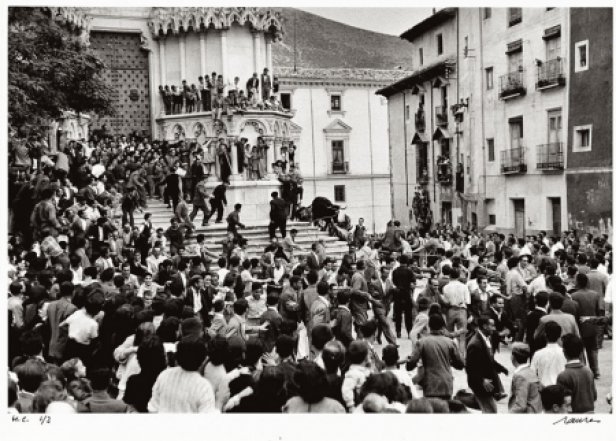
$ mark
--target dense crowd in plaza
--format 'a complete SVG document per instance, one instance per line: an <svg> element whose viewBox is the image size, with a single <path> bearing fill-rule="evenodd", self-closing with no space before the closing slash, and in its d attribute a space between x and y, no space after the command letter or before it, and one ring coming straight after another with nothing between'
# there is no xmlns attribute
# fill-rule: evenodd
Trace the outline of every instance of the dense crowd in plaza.
<svg viewBox="0 0 616 441"><path fill-rule="evenodd" d="M200 144L153 142L138 136L110 136L103 129L86 142L69 142L53 154L41 138L11 139L9 193L9 406L12 412L196 413L201 412L297 412L496 413L499 400L507 399L511 413L593 413L598 396L595 385L604 337L611 338L612 248L607 237L569 231L553 236L545 234L521 237L436 224L406 232L395 219L389 222L383 235L369 234L361 218L355 224L332 204L331 231L348 242L349 250L340 260L329 253L322 240L303 246L292 228L287 234L286 224L301 196L301 177L292 159L276 169L282 190L272 193L269 234L272 242L258 254L249 253L241 219L241 204L226 208L229 171L228 147L222 138L217 147L225 158L214 159ZM226 212L227 232L220 253L214 252L208 232L196 234L194 220L201 210L204 226L215 213L221 223ZM154 197L166 201L174 213L168 228L154 228L146 203ZM504 344L511 347L512 372L497 362L493 356ZM452 370L465 370L468 388L455 391ZM408 338L413 346L409 355L401 356L400 343ZM504 390L502 376L511 376L511 390ZM134 211L144 212L143 223L135 223ZM212 192L205 184L208 178L218 181Z"/></svg>

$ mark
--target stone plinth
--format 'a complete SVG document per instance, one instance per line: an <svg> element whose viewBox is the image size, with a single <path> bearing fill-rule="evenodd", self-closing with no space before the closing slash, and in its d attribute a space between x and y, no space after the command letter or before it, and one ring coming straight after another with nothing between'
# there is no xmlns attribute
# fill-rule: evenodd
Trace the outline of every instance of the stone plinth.
<svg viewBox="0 0 616 441"><path fill-rule="evenodd" d="M274 190L280 193L281 183L277 180L272 180L250 181L241 180L237 181L232 181L226 192L227 206L225 213L232 211L235 204L242 203L242 210L240 216L240 220L245 224L252 224L256 222L265 222L269 220L269 217L271 194ZM221 182L208 182L205 187L211 192Z"/></svg>

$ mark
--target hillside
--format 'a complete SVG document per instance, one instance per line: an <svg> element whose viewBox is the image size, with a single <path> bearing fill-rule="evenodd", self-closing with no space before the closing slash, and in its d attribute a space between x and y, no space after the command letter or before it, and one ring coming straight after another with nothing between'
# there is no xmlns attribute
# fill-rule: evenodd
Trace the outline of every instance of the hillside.
<svg viewBox="0 0 616 441"><path fill-rule="evenodd" d="M294 58L293 54L294 26L296 22L297 52L297 67L314 68L350 68L395 69L399 66L406 70L411 70L411 44L397 37L361 29L344 24L303 11L290 8L280 8L284 18L284 34L283 41L273 45L273 59L274 65L292 67Z"/></svg>

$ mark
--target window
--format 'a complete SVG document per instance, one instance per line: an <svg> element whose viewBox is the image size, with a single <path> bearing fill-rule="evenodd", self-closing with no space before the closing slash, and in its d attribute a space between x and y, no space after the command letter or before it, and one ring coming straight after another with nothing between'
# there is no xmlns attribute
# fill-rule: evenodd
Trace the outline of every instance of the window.
<svg viewBox="0 0 616 441"><path fill-rule="evenodd" d="M345 160L344 141L340 140L331 140L332 152L332 173L344 173L348 172Z"/></svg>
<svg viewBox="0 0 616 441"><path fill-rule="evenodd" d="M424 61L423 58L423 48L419 48L419 65L422 66Z"/></svg>
<svg viewBox="0 0 616 441"><path fill-rule="evenodd" d="M585 71L588 70L589 58L589 51L588 47L589 45L588 40L584 41L575 43L575 72Z"/></svg>
<svg viewBox="0 0 616 441"><path fill-rule="evenodd" d="M491 8L483 8L483 17L484 19L488 19L491 18Z"/></svg>
<svg viewBox="0 0 616 441"><path fill-rule="evenodd" d="M486 89L489 90L493 89L493 67L489 67L485 69L486 85Z"/></svg>
<svg viewBox="0 0 616 441"><path fill-rule="evenodd" d="M508 63L509 73L513 73L522 71L523 67L523 55L522 51L519 51L508 54Z"/></svg>
<svg viewBox="0 0 616 441"><path fill-rule="evenodd" d="M346 202L346 198L345 185L335 185L334 188L334 201L337 202Z"/></svg>
<svg viewBox="0 0 616 441"><path fill-rule="evenodd" d="M407 104L405 107L405 119L407 122L410 118L410 105Z"/></svg>
<svg viewBox="0 0 616 441"><path fill-rule="evenodd" d="M585 125L581 126L574 126L574 137L573 152L587 152L591 151L592 145L592 125Z"/></svg>
<svg viewBox="0 0 616 441"><path fill-rule="evenodd" d="M546 40L546 61L555 60L561 56L561 37L556 37Z"/></svg>
<svg viewBox="0 0 616 441"><path fill-rule="evenodd" d="M340 111L342 110L341 105L341 95L337 94L332 94L331 97L331 111Z"/></svg>
<svg viewBox="0 0 616 441"><path fill-rule="evenodd" d="M291 93L286 93L282 92L284 93L280 93L280 101L283 108L287 110L291 110Z"/></svg>
<svg viewBox="0 0 616 441"><path fill-rule="evenodd" d="M517 117L509 120L510 134L510 145L511 149L523 148L523 139L524 135L523 128L523 121L522 117Z"/></svg>
<svg viewBox="0 0 616 441"><path fill-rule="evenodd" d="M437 55L441 55L443 52L443 38L442 34L438 34L437 37Z"/></svg>
<svg viewBox="0 0 616 441"><path fill-rule="evenodd" d="M488 219L489 217L489 225L496 225L496 218L495 214L489 214Z"/></svg>
<svg viewBox="0 0 616 441"><path fill-rule="evenodd" d="M510 27L522 22L522 8L508 8L508 22Z"/></svg>
<svg viewBox="0 0 616 441"><path fill-rule="evenodd" d="M486 140L487 141L488 155L488 160L489 162L493 162L495 159L494 140L495 139L491 138Z"/></svg>

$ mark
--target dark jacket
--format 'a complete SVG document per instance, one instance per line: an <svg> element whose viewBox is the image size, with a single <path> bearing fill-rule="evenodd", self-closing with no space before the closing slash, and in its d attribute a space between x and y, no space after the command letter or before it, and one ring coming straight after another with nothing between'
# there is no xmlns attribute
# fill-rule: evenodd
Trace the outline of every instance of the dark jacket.
<svg viewBox="0 0 616 441"><path fill-rule="evenodd" d="M334 317L336 321L335 325L332 330L335 337L338 340L347 348L353 340L352 333L352 316L350 310L346 307L340 306L336 311Z"/></svg>
<svg viewBox="0 0 616 441"><path fill-rule="evenodd" d="M273 221L277 221L286 219L286 204L284 200L280 198L276 198L270 201L271 210L270 211L270 219Z"/></svg>
<svg viewBox="0 0 616 441"><path fill-rule="evenodd" d="M221 184L214 188L212 195L213 193L213 198L217 200L222 201L222 203L226 205L227 203L226 195L226 191L227 187L225 185Z"/></svg>
<svg viewBox="0 0 616 441"><path fill-rule="evenodd" d="M526 340L528 344L530 349L531 355L538 350L545 346L546 344L545 338L534 339L534 334L539 324L540 319L547 313L539 309L535 309L529 313L527 317L526 328Z"/></svg>
<svg viewBox="0 0 616 441"><path fill-rule="evenodd" d="M494 358L492 352L486 344L482 335L478 331L472 337L467 347L466 365L467 379L468 385L475 395L484 397L492 395L492 393L498 391L498 383L499 385L498 373L508 373L507 369L498 363ZM484 379L491 380L494 387L493 392L487 392L482 383Z"/></svg>
<svg viewBox="0 0 616 441"><path fill-rule="evenodd" d="M271 352L275 346L276 340L280 334L280 330L282 323L282 317L277 310L268 308L260 317L260 324L269 323L269 326L267 330L259 332L259 336L263 344L264 352Z"/></svg>
<svg viewBox="0 0 616 441"><path fill-rule="evenodd" d="M557 380L557 384L562 385L566 390L570 391L572 396L571 401L571 405L573 413L585 413L594 411L594 403L597 398L597 392L594 380L593 374L588 367L579 362L573 362L566 365L565 370L558 375Z"/></svg>

